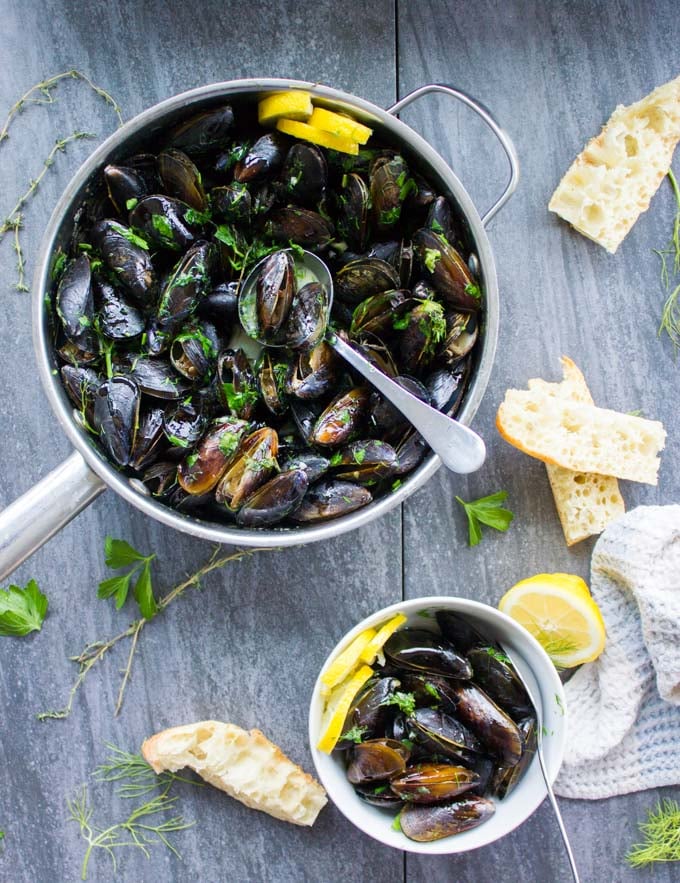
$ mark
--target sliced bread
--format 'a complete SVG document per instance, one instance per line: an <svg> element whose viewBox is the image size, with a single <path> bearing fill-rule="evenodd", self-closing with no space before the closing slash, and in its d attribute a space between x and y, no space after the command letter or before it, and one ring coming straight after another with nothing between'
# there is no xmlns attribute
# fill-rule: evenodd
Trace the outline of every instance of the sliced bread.
<svg viewBox="0 0 680 883"><path fill-rule="evenodd" d="M625 504L616 478L566 469L560 466L546 463L546 469L567 546L571 546L593 535L601 533L608 524L625 512ZM564 381L552 383L539 379L528 380L529 390L540 389L554 397L594 405L593 400L583 375L573 361L567 357L561 357Z"/></svg>
<svg viewBox="0 0 680 883"><path fill-rule="evenodd" d="M529 390L508 390L497 414L496 424L500 433L510 444L547 463L555 464L574 471L594 473L656 485L659 462L658 454L664 447L666 433L660 422L632 416L588 404L558 398L549 394L543 389L536 387Z"/></svg>
<svg viewBox="0 0 680 883"><path fill-rule="evenodd" d="M675 148L680 138L680 76L629 106L618 106L599 135L590 141L565 174L550 200L549 209L570 223L580 232L614 253L640 214L648 208L650 201L670 167Z"/></svg>
<svg viewBox="0 0 680 883"><path fill-rule="evenodd" d="M172 772L188 767L208 782L251 808L263 811L278 819L301 825L311 826L327 801L324 789L316 780L287 758L276 745L269 741L260 730L253 729L248 732L233 724L209 720L165 730L147 739L142 746L142 755L157 774L167 769Z"/></svg>

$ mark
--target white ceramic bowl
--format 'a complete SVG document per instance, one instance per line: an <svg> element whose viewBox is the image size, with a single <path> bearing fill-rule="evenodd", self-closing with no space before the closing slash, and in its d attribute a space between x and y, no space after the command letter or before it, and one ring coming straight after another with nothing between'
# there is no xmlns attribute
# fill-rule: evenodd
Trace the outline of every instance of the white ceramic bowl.
<svg viewBox="0 0 680 883"><path fill-rule="evenodd" d="M397 613L403 613L408 621L401 627L436 628L435 620L429 615L438 610L450 610L464 616L484 634L499 641L508 649L541 706L544 730L543 741L544 756L551 781L555 780L563 759L566 725L564 691L556 671L548 656L535 639L519 624L493 607L467 599L438 596L430 596L398 603L382 609L358 623L332 650L317 679L310 704L309 733L312 754L318 775L332 801L351 822L368 835L385 844L405 851L432 855L460 853L492 843L513 830L530 816L546 797L546 788L536 756L513 792L502 801L496 801L496 814L478 827L456 835L430 842L415 842L391 827L395 813L379 809L361 800L347 780L341 759L319 751L316 747L319 738L323 705L321 697L321 675L335 657L364 629L382 624Z"/></svg>

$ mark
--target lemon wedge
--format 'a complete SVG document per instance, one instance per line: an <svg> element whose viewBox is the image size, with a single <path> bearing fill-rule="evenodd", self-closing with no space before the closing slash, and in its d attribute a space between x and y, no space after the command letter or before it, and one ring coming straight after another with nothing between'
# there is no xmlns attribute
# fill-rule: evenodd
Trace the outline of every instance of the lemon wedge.
<svg viewBox="0 0 680 883"><path fill-rule="evenodd" d="M380 628L371 640L367 644L362 651L361 656L361 660L370 665L374 662L378 654L389 638L407 619L403 614L397 614Z"/></svg>
<svg viewBox="0 0 680 883"><path fill-rule="evenodd" d="M372 133L372 129L345 115L336 113L319 107L315 107L309 121L312 126L340 137L347 138L363 145L367 142Z"/></svg>
<svg viewBox="0 0 680 883"><path fill-rule="evenodd" d="M358 155L359 149L358 143L354 140L322 130L306 123L284 118L279 118L276 125L278 130L294 137L341 152L353 155Z"/></svg>
<svg viewBox="0 0 680 883"><path fill-rule="evenodd" d="M350 643L348 647L337 656L321 676L321 681L326 689L324 693L328 694L329 690L344 681L360 662L363 651L376 634L375 628L368 628L362 632Z"/></svg>
<svg viewBox="0 0 680 883"><path fill-rule="evenodd" d="M321 751L330 754L335 746L342 732L348 712L354 699L359 691L375 672L368 666L364 665L352 675L350 679L336 687L332 692L327 702L322 721L322 734L317 744L317 748Z"/></svg>
<svg viewBox="0 0 680 883"><path fill-rule="evenodd" d="M313 108L310 92L296 90L294 91L285 91L273 93L260 100L258 104L258 119L260 124L265 125L271 124L283 116L293 120L308 120L313 112Z"/></svg>
<svg viewBox="0 0 680 883"><path fill-rule="evenodd" d="M605 625L601 613L586 584L581 578L570 574L554 573L537 575L519 582L504 595L499 604L499 609L525 627L539 641L557 668L568 668L592 661L602 653L606 639Z"/></svg>

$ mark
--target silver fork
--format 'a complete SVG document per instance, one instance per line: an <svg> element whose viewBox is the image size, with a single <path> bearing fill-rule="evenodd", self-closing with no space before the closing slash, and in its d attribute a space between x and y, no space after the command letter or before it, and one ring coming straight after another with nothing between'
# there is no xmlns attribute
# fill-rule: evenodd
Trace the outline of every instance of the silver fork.
<svg viewBox="0 0 680 883"><path fill-rule="evenodd" d="M547 791L548 797L553 809L566 850L575 883L581 883L578 873L573 853L559 807L549 779L542 747L543 729L543 717L542 706L537 702L533 692L512 655L503 645L502 650L512 663L516 673L523 685L536 714L537 740L537 747L536 751Z"/></svg>

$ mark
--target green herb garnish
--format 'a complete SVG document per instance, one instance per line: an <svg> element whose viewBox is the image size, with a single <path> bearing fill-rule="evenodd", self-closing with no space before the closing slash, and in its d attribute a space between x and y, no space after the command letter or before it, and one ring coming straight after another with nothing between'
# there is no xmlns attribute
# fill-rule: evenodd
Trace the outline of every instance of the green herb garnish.
<svg viewBox="0 0 680 883"><path fill-rule="evenodd" d="M259 394L255 388L247 387L242 390L237 391L234 386L234 382L226 382L221 385L222 391L229 407L232 412L237 413L250 404L254 403L258 400Z"/></svg>
<svg viewBox="0 0 680 883"><path fill-rule="evenodd" d="M112 538L107 536L105 542L105 564L112 569L131 568L126 574L115 576L101 582L98 588L98 597L102 599L114 596L116 608L120 609L127 599L133 578L137 577L133 592L143 618L149 620L157 613L158 607L153 592L151 577L151 564L156 554L146 556L136 550L126 541Z"/></svg>
<svg viewBox="0 0 680 883"><path fill-rule="evenodd" d="M186 463L189 468L192 468L197 462L199 457L198 453L193 453L188 455L186 459Z"/></svg>
<svg viewBox="0 0 680 883"><path fill-rule="evenodd" d="M466 284L464 290L466 294L475 299L481 299L481 288L476 284L471 282Z"/></svg>
<svg viewBox="0 0 680 883"><path fill-rule="evenodd" d="M408 716L412 715L415 710L415 695L411 693L396 691L395 693L389 696L380 703L381 706L396 706Z"/></svg>
<svg viewBox="0 0 680 883"><path fill-rule="evenodd" d="M441 702L441 696L435 685L430 682L425 682L424 687L425 691L433 697L437 702Z"/></svg>
<svg viewBox="0 0 680 883"><path fill-rule="evenodd" d="M144 238L133 230L115 222L111 225L121 236L131 243L147 251L149 250L149 244ZM161 216L154 216L154 227L156 227L156 218ZM162 220L167 224L167 221L164 217Z"/></svg>
<svg viewBox="0 0 680 883"><path fill-rule="evenodd" d="M0 636L11 636L20 637L41 629L48 607L47 597L41 592L35 580L30 580L24 589L12 584L5 590L0 590Z"/></svg>
<svg viewBox="0 0 680 883"><path fill-rule="evenodd" d="M127 200L126 201L126 208L128 211L132 211L136 206L138 203L138 199L134 197L132 197Z"/></svg>
<svg viewBox="0 0 680 883"><path fill-rule="evenodd" d="M424 264L430 273L434 273L437 262L441 260L441 252L437 249L432 249L426 248L425 251Z"/></svg>
<svg viewBox="0 0 680 883"><path fill-rule="evenodd" d="M463 507L468 518L469 534L469 546L475 546L482 540L482 524L502 532L506 532L514 517L513 513L509 510L502 508L501 504L508 496L507 492L503 491L467 503L458 496L454 497Z"/></svg>
<svg viewBox="0 0 680 883"><path fill-rule="evenodd" d="M188 224L199 226L208 223L210 220L210 213L206 212L201 212L192 208L188 208L184 214L184 218Z"/></svg>
<svg viewBox="0 0 680 883"><path fill-rule="evenodd" d="M367 731L367 727L362 727L357 725L353 727L348 731L342 735L342 741L351 741L357 743L361 743L365 734Z"/></svg>
<svg viewBox="0 0 680 883"><path fill-rule="evenodd" d="M500 651L493 647L487 647L486 650L487 654L493 658L507 665L512 665L512 663L508 656Z"/></svg>
<svg viewBox="0 0 680 883"><path fill-rule="evenodd" d="M163 241L173 242L173 233L171 224L165 216L153 214L152 217L152 225Z"/></svg>
<svg viewBox="0 0 680 883"><path fill-rule="evenodd" d="M176 447L185 448L189 447L189 443L187 440L171 434L167 436L167 439L171 445Z"/></svg>
<svg viewBox="0 0 680 883"><path fill-rule="evenodd" d="M51 272L51 279L56 282L61 276L65 267L67 259L66 254L60 251L57 255L54 261Z"/></svg>
<svg viewBox="0 0 680 883"><path fill-rule="evenodd" d="M402 830L400 821L400 817L401 813L400 813L395 816L395 817L392 823L391 827L393 830L401 832Z"/></svg>
<svg viewBox="0 0 680 883"><path fill-rule="evenodd" d="M239 444L239 435L232 433L226 433L219 437L218 446L220 451L226 459L230 458L236 450Z"/></svg>
<svg viewBox="0 0 680 883"><path fill-rule="evenodd" d="M392 324L394 330L404 330L408 327L410 320L410 314L407 314L401 317L394 318Z"/></svg>
<svg viewBox="0 0 680 883"><path fill-rule="evenodd" d="M353 453L353 458L356 464L361 465L364 461L366 457L366 450L361 448L357 448Z"/></svg>
<svg viewBox="0 0 680 883"><path fill-rule="evenodd" d="M644 838L643 842L633 846L626 856L628 863L635 868L641 868L656 862L663 862L680 861L680 806L677 801L667 798L658 803L655 810L650 810L646 821L639 823L639 828Z"/></svg>

